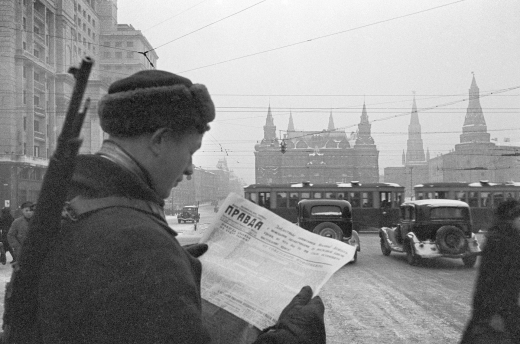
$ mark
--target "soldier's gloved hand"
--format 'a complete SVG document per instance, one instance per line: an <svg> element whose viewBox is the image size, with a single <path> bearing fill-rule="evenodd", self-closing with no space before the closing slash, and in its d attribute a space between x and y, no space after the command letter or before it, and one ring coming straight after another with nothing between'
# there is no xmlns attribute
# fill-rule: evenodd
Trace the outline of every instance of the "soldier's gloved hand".
<svg viewBox="0 0 520 344"><path fill-rule="evenodd" d="M197 258L203 255L208 249L208 245L206 244L190 244L192 245L187 245L183 247L188 251L189 254L196 258Z"/></svg>
<svg viewBox="0 0 520 344"><path fill-rule="evenodd" d="M319 344L326 343L326 337L324 321L324 304L319 296L312 298L313 291L309 286L305 286L301 290L285 308L282 312L276 325L259 337L260 342L273 343L292 343Z"/></svg>

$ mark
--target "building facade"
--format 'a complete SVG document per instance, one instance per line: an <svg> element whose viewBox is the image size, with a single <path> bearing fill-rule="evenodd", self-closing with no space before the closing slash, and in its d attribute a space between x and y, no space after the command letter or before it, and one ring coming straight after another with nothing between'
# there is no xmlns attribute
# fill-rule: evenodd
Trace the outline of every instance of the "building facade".
<svg viewBox="0 0 520 344"><path fill-rule="evenodd" d="M0 2L0 73L2 80L0 87L0 204L15 209L26 200L36 201L49 159L55 148L57 136L60 132L74 86L74 78L68 71L69 67L78 65L84 56L91 56L95 62L85 96L92 99L81 134L83 141L80 153L90 153L98 150L104 137L97 115L97 101L107 92L108 84L102 73L103 60L100 41L108 21L117 19L117 0L14 0ZM149 53L153 61L157 59L156 53Z"/></svg>
<svg viewBox="0 0 520 344"><path fill-rule="evenodd" d="M378 166L378 159L379 153L371 135L371 126L369 122L365 104L364 104L357 132L349 137L344 130L336 130L331 112L327 129L320 131L296 131L291 113L286 134L281 138L276 137L276 128L270 106L268 109L263 139L255 147L255 171L256 183L264 184L281 183L293 183L307 181L314 183L325 183L348 182L355 180L367 183L379 181ZM286 151L282 154L280 146L282 142L286 147Z"/></svg>

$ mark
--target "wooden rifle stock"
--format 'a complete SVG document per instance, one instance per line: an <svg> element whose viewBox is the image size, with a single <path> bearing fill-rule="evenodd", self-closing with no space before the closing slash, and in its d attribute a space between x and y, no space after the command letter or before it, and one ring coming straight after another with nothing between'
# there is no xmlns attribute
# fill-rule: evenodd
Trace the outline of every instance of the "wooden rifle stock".
<svg viewBox="0 0 520 344"><path fill-rule="evenodd" d="M69 71L75 78L75 85L61 132L57 141L56 149L50 160L42 185L35 212L30 222L27 237L23 244L19 265L13 272L10 284L11 290L7 290L4 314L4 329L7 343L37 343L37 328L36 324L38 309L38 287L42 265L53 243L56 239L60 230L62 210L66 201L67 191L73 175L75 164L75 160L82 142L79 138L80 133L90 100L86 100L83 112L79 111L93 63L92 59L84 57L79 68L70 67Z"/></svg>

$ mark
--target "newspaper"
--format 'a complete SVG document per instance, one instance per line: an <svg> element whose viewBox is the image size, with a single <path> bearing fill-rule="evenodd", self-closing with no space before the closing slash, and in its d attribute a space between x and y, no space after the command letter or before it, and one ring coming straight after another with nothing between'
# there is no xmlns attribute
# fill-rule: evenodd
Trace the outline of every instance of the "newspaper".
<svg viewBox="0 0 520 344"><path fill-rule="evenodd" d="M203 267L201 289L206 320L210 323L209 327L222 324L229 313L243 320L243 325L252 329L262 329L275 324L282 310L304 286L309 285L316 296L333 273L353 259L356 248L345 243L309 232L236 194L231 193L220 208L215 221L208 228L199 242L208 244L209 250L200 258ZM212 318L220 309L225 314L224 318ZM252 334L242 333L243 339ZM225 331L221 328L215 331Z"/></svg>

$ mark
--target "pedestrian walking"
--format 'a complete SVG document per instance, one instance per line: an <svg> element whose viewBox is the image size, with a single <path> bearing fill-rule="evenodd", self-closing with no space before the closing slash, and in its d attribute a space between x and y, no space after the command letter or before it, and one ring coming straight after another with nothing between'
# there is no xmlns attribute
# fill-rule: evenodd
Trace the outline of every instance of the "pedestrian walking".
<svg viewBox="0 0 520 344"><path fill-rule="evenodd" d="M9 251L14 262L14 256L15 258L14 252L9 243L8 238L8 233L11 226L14 220L9 207L4 207L0 213L0 228L1 242L3 246L3 250L2 254L3 254L0 258L0 262L4 264L6 263L5 253Z"/></svg>
<svg viewBox="0 0 520 344"><path fill-rule="evenodd" d="M193 173L192 156L201 146L203 136L215 116L214 106L206 87L169 72L154 70L145 70L114 82L97 106L101 127L108 135L99 152L92 155L79 155L69 193L70 201L59 237L44 262L38 289L38 334L41 343L159 343L202 344L212 342L202 320L200 286L202 265L197 258L207 250L207 245L197 245L186 249L180 246L175 233L168 225L163 212L164 200L175 186ZM319 297L313 297L310 287L303 287L284 311L276 325L261 333L254 343L325 343L324 306Z"/></svg>
<svg viewBox="0 0 520 344"><path fill-rule="evenodd" d="M8 232L7 236L8 242L14 253L14 257L13 260L16 261L19 259L22 247L27 235L29 226L29 222L32 217L34 212L34 208L35 204L29 201L25 201L20 207L22 215L13 221Z"/></svg>
<svg viewBox="0 0 520 344"><path fill-rule="evenodd" d="M482 253L481 262L474 292L472 316L464 333L461 344L495 343L499 344L520 343L520 308L519 304L520 288L520 201L513 199L501 202L496 208L494 216L494 225L489 231Z"/></svg>

